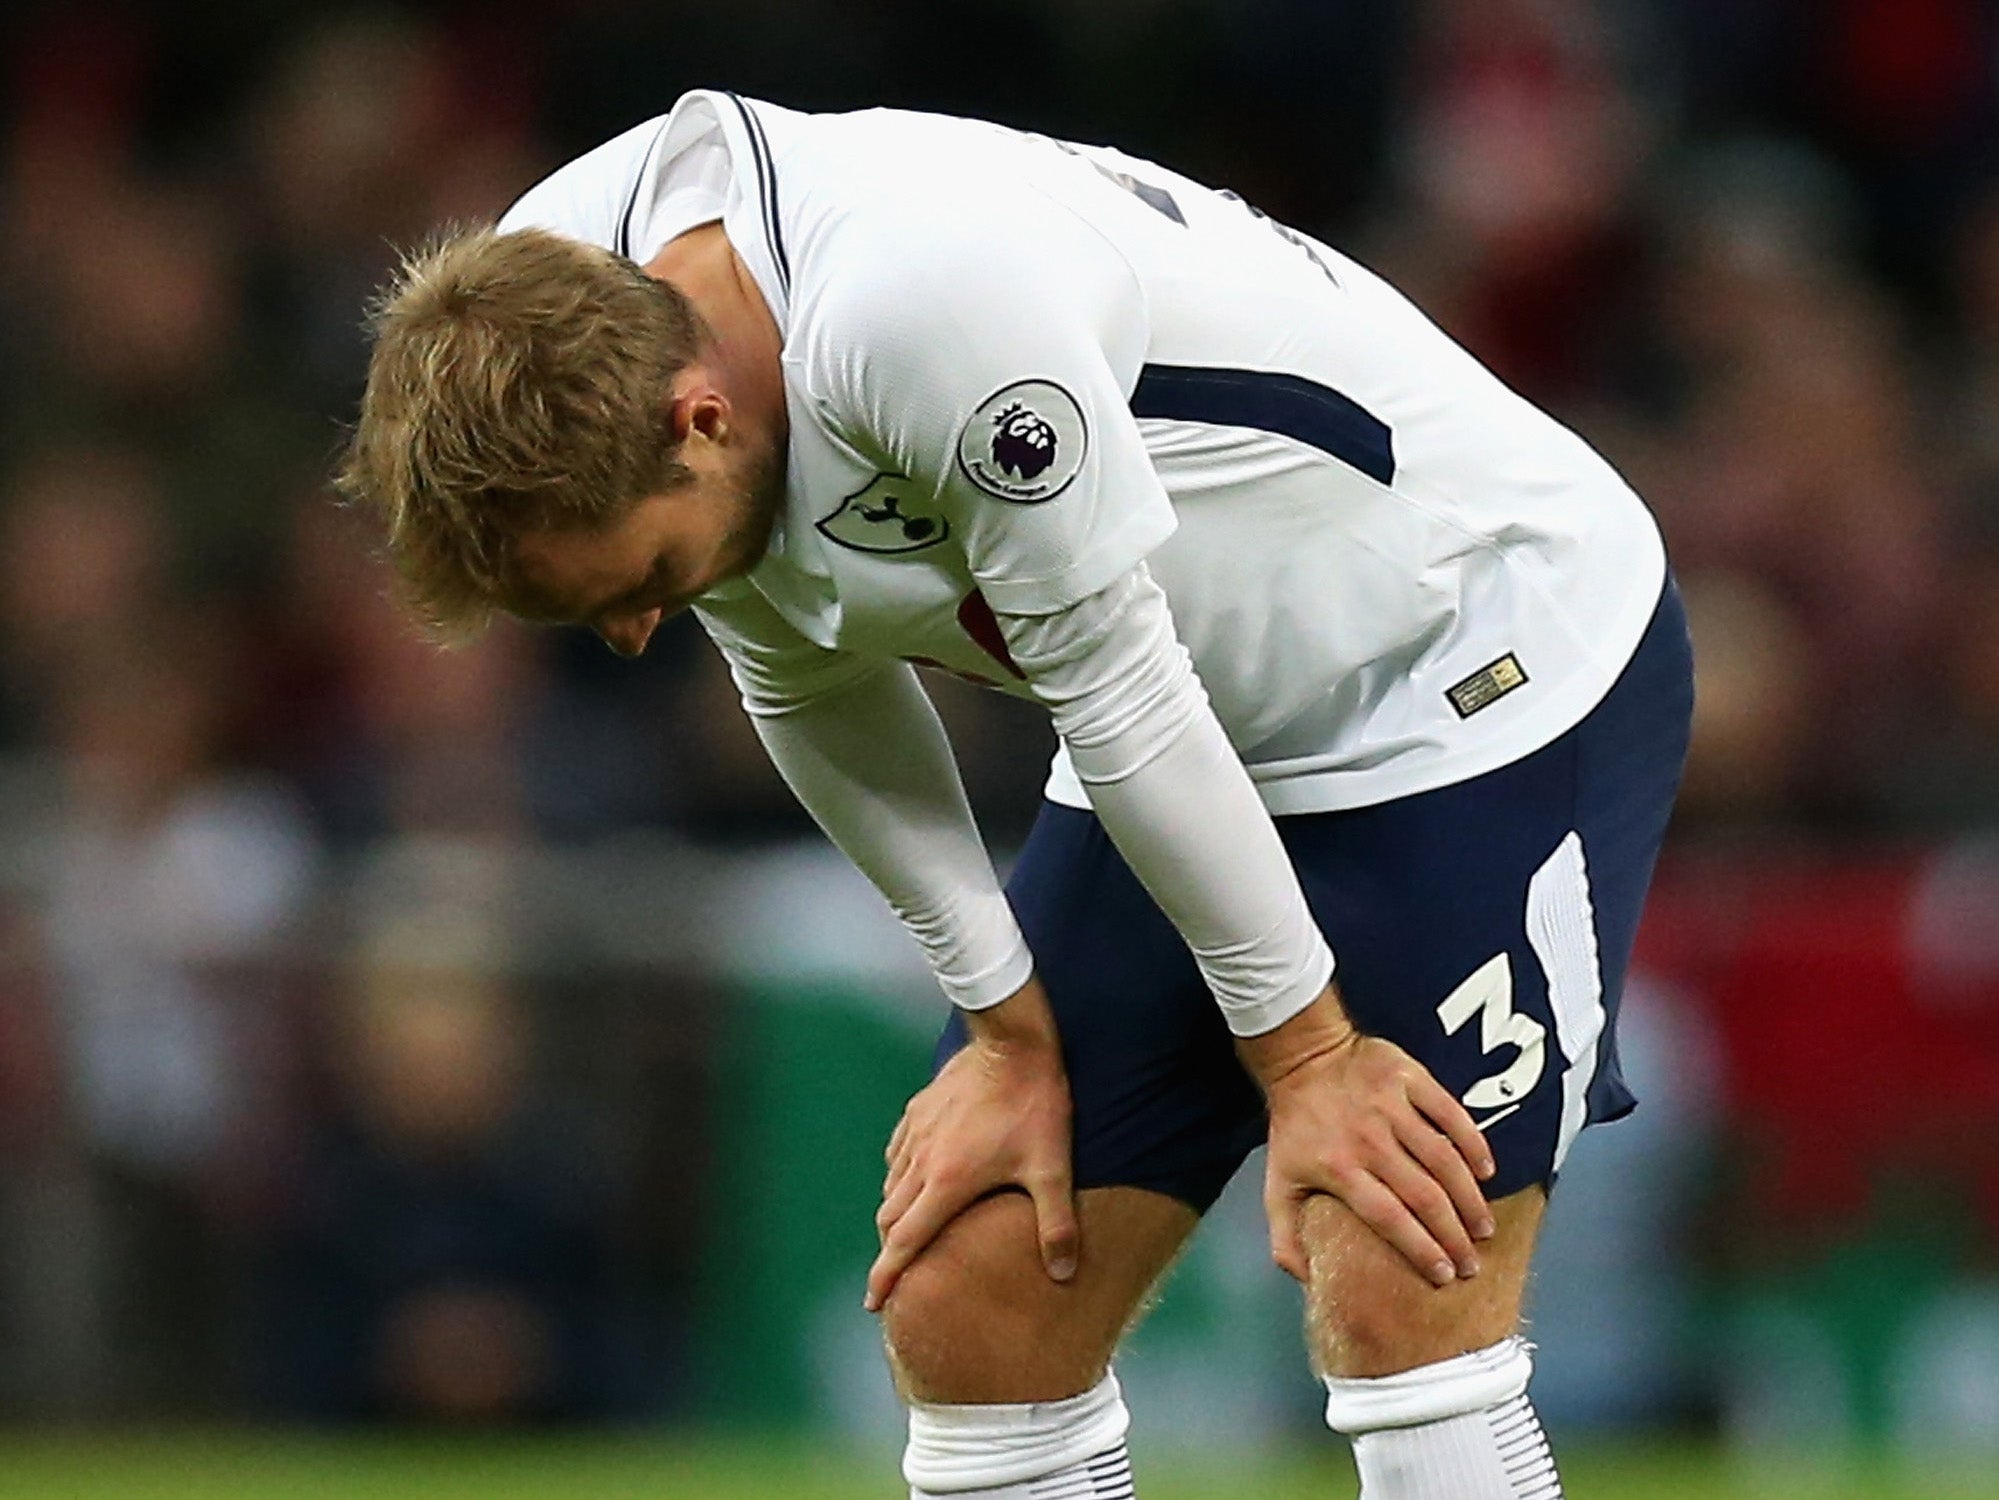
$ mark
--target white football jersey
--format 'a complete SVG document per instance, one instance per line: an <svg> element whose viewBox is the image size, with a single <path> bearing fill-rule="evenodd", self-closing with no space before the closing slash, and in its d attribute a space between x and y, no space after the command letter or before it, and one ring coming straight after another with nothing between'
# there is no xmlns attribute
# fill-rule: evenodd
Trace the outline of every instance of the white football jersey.
<svg viewBox="0 0 1999 1500"><path fill-rule="evenodd" d="M678 233L720 219L781 328L790 427L786 505L767 557L748 575L698 600L699 617L740 668L776 674L839 654L918 660L1030 697L994 617L1062 611L1145 562L1162 588L1217 715L1273 814L1362 806L1465 779L1522 757L1573 727L1606 692L1634 650L1664 584L1663 545L1644 505L1591 447L1505 387L1387 284L1338 252L1267 219L1235 197L1107 148L1075 146L985 123L889 110L818 116L704 91L562 168L519 200L501 228L540 226L646 261ZM1048 794L1076 807L1090 802L1060 753Z"/></svg>

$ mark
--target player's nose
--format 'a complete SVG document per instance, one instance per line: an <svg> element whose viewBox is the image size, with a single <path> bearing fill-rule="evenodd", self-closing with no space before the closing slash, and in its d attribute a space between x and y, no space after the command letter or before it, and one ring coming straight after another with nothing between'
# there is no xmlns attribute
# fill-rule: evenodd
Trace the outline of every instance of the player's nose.
<svg viewBox="0 0 1999 1500"><path fill-rule="evenodd" d="M597 633L619 655L629 658L640 656L661 619L662 610L655 608L647 611L606 618L596 626Z"/></svg>

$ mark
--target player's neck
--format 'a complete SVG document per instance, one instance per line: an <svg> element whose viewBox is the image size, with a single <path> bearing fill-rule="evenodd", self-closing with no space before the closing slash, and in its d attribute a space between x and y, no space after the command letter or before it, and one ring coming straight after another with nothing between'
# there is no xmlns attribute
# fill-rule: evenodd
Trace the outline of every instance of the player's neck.
<svg viewBox="0 0 1999 1500"><path fill-rule="evenodd" d="M781 360L782 333L757 283L738 256L719 222L712 222L679 235L663 247L644 268L648 275L671 282L685 295L706 326L711 341L703 348L703 359L738 410L759 427L781 438L787 428Z"/></svg>

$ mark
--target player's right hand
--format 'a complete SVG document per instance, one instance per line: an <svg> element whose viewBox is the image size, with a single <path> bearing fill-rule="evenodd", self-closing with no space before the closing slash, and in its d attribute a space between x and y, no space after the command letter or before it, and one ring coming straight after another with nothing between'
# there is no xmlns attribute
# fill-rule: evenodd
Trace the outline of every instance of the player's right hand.
<svg viewBox="0 0 1999 1500"><path fill-rule="evenodd" d="M972 1038L909 1103L888 1145L883 1202L876 1219L883 1246L869 1273L864 1306L879 1312L903 1272L961 1211L994 1191L1023 1189L1033 1200L1040 1254L1048 1275L1060 1282L1072 1278L1078 1261L1079 1237L1071 1180L1070 1093L1051 1019L1047 1025L1004 1033L1001 1026L974 1024ZM1046 1016L1046 1000L1033 982L1028 989L995 1009L1024 1008Z"/></svg>

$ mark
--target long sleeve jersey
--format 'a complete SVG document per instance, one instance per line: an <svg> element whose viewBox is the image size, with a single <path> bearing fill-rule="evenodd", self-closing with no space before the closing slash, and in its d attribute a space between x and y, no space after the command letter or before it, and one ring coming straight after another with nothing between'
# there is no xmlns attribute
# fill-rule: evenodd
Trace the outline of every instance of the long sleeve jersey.
<svg viewBox="0 0 1999 1500"><path fill-rule="evenodd" d="M500 227L542 226L645 261L679 233L719 220L780 326L789 428L784 509L764 560L695 603L778 767L821 824L890 899L953 1001L976 1009L1018 990L1033 965L968 812L949 749L911 664L943 669L1045 704L1061 739L1046 794L1094 812L1192 949L1233 1030L1248 1036L1281 1024L1325 987L1334 961L1311 921L1271 817L1369 805L1471 778L1535 751L1577 723L1606 693L1636 645L1664 582L1664 548L1645 506L1588 444L1509 390L1375 274L1224 193L1107 148L1078 146L975 121L886 110L819 116L703 91L555 172L511 209Z"/></svg>

